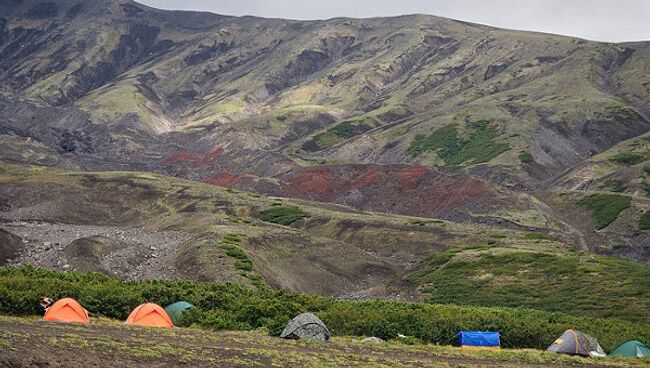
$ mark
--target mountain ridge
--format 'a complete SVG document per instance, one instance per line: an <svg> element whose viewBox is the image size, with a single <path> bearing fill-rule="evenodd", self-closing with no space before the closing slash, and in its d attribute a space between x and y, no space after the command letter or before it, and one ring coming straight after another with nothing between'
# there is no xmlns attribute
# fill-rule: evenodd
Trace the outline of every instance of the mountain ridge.
<svg viewBox="0 0 650 368"><path fill-rule="evenodd" d="M444 267L456 267L474 256L479 266L501 255L510 260L527 260L521 249L561 254L552 262L567 263L565 251L629 258L645 264L650 260L650 235L640 220L650 209L650 42L612 44L534 32L513 31L426 15L374 18L338 18L310 21L224 16L212 13L163 11L124 0L100 2L17 0L0 4L0 160L6 168L0 178L7 185L0 198L5 232L35 231L41 221L58 230L70 225L85 236L60 241L98 250L115 246L117 254L154 253L163 278L178 275L252 283L232 269L237 260L224 257L214 240L235 232L250 232L254 241L241 245L269 285L330 295L338 285L348 297L409 295L422 299L425 277L437 278ZM100 199L103 187L121 202L114 210L164 216L152 231L125 229L153 240L174 226L191 229L187 244L171 242L176 258L143 249L137 240L114 238L108 229L87 233L86 221L95 227L109 214L88 212L86 220L69 207L62 207L71 220L42 211L61 189L63 200L78 201L78 194ZM277 197L313 212L311 217L279 229L243 223L258 220L261 204L227 204L214 193L224 208L211 208L201 196L187 198L175 183L148 192L150 171L164 184L177 177L210 184L256 198L270 208ZM380 242L383 226L401 236L411 254L397 254L356 236L356 231ZM312 264L336 282L332 289L297 276ZM345 214L317 216L319 206L342 205L354 214L354 221L344 221ZM463 249L440 268L431 268L425 261L451 248ZM62 268L66 253L54 248L48 267ZM165 196L178 201L153 211L146 204L149 197L166 204ZM21 170L53 170L63 171L21 179ZM414 229L445 233L444 226L459 229L450 235L424 235ZM63 181L85 171L86 182L69 185ZM297 266L281 256L289 250L296 252ZM102 173L131 171L136 179ZM43 261L29 253L20 262ZM45 238L37 238L31 245L44 248ZM372 259L346 263L346 256ZM407 279L411 273L424 275L420 281ZM353 241L354 249L345 251L344 243ZM187 218L196 219L200 225L189 226ZM343 252L342 258L330 258L335 251ZM609 213L609 201L620 211ZM391 225L378 220L383 212ZM470 249L482 245L496 249Z"/></svg>

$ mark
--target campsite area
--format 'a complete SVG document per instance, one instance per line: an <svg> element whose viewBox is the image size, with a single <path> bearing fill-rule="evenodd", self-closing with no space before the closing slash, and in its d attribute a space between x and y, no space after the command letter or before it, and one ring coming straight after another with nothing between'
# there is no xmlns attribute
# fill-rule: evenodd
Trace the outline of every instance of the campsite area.
<svg viewBox="0 0 650 368"><path fill-rule="evenodd" d="M222 331L216 332L190 328L161 329L124 326L121 322L103 318L95 319L91 325L68 324L41 321L36 317L0 317L0 346L3 353L0 357L0 366L13 368L24 367L49 367L104 366L109 362L111 367L167 367L185 365L195 367L285 367L289 366L312 367L565 367L580 365L591 367L650 367L650 361L638 359L628 360L620 358L588 359L530 350L477 351L433 345L410 345L399 342L389 342L385 344L362 343L351 337L335 337L327 343L286 340L269 336L263 331Z"/></svg>

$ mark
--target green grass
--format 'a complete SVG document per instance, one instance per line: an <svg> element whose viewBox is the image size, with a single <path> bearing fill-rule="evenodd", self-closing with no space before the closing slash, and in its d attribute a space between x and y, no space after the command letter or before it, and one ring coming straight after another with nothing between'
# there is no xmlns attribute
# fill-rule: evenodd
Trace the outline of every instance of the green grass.
<svg viewBox="0 0 650 368"><path fill-rule="evenodd" d="M639 229L642 230L650 230L650 209L642 214L639 220Z"/></svg>
<svg viewBox="0 0 650 368"><path fill-rule="evenodd" d="M646 323L634 323L613 319L594 318L587 315L595 309L587 309L578 316L519 308L494 308L387 301L344 301L318 296L312 296L265 288L253 289L238 285L223 283L205 283L186 281L122 281L95 273L61 272L25 267L0 269L0 313L19 315L36 314L36 301L39 296L48 295L56 299L66 296L76 298L91 314L92 318L103 317L124 320L133 308L146 301L165 305L180 300L186 300L196 306L184 315L179 325L224 330L250 330L265 328L273 335L277 335L291 318L304 311L314 312L323 320L335 336L376 336L391 340L401 333L423 341L444 344L448 343L458 330L498 330L513 347L545 348L567 328L574 328L598 337L606 351L629 338L650 340L650 326ZM602 299L617 299L621 296L616 292L603 294ZM573 303L589 306L589 301L576 297ZM541 259L535 266L544 268L548 259ZM633 278L636 270L632 268L626 270ZM518 259L514 261L534 262L534 259ZM589 289L598 285L588 284L584 287ZM568 290L556 289L558 295ZM477 287L471 288L466 292L476 292ZM456 274L450 269L450 278Z"/></svg>
<svg viewBox="0 0 650 368"><path fill-rule="evenodd" d="M611 160L618 163L623 165L632 166L640 163L645 160L645 155L637 153L627 152L621 152L614 156Z"/></svg>
<svg viewBox="0 0 650 368"><path fill-rule="evenodd" d="M305 212L297 206L285 205L278 206L273 206L264 210L260 214L260 219L267 222L270 222L286 226L289 226L295 222L304 218L310 217L310 215Z"/></svg>
<svg viewBox="0 0 650 368"><path fill-rule="evenodd" d="M650 276L650 265L608 257L573 255L562 255L501 249L489 249L484 251L466 250L451 250L434 256L419 266L409 277L409 281L421 285L419 290L430 296L428 300L433 303L446 303L466 305L523 307L562 312L577 315L587 315L603 317L613 317L637 321L650 322L650 316L647 312L650 308L650 292L646 286Z"/></svg>
<svg viewBox="0 0 650 368"><path fill-rule="evenodd" d="M518 156L520 160L523 164L530 164L535 162L533 156L527 151L521 151Z"/></svg>
<svg viewBox="0 0 650 368"><path fill-rule="evenodd" d="M350 121L346 121L339 124L327 130L341 138L349 138L355 135L354 129L355 127L354 123Z"/></svg>
<svg viewBox="0 0 650 368"><path fill-rule="evenodd" d="M469 124L468 130L469 138L466 140L459 137L458 125L453 124L437 129L428 136L418 135L417 134L407 150L410 154L415 156L427 151L433 151L449 165L457 165L465 163L474 164L486 162L511 148L505 143L497 143L495 140L497 133L496 128L487 121L480 121L478 122Z"/></svg>
<svg viewBox="0 0 650 368"><path fill-rule="evenodd" d="M628 187L626 183L620 180L614 179L610 179L605 182L602 186L602 188L612 192L618 192L616 193L624 192Z"/></svg>
<svg viewBox="0 0 650 368"><path fill-rule="evenodd" d="M630 207L631 203L631 197L623 195L613 194L603 194L596 193L587 196L577 202L577 204L591 211L593 223L596 229L599 230L606 228L610 224L618 217L619 213L625 209Z"/></svg>
<svg viewBox="0 0 650 368"><path fill-rule="evenodd" d="M524 239L535 240L540 240L553 241L557 240L555 236L534 232L528 232L523 234Z"/></svg>
<svg viewBox="0 0 650 368"><path fill-rule="evenodd" d="M645 165L643 168L644 172L649 175L650 175L650 163L649 165Z"/></svg>
<svg viewBox="0 0 650 368"><path fill-rule="evenodd" d="M236 269L243 271L242 276L249 278L253 285L260 285L261 279L257 274L250 274L254 269L253 261L248 256L237 244L242 241L242 236L238 234L226 234L220 242L220 248L223 249L227 256L237 259L234 264Z"/></svg>
<svg viewBox="0 0 650 368"><path fill-rule="evenodd" d="M313 139L320 149L323 149L331 147L359 134L361 131L369 129L371 128L364 124L365 119L360 119L344 121L326 130L325 132L315 135Z"/></svg>
<svg viewBox="0 0 650 368"><path fill-rule="evenodd" d="M637 117L633 110L625 106L606 106L605 109L607 113L607 117L613 121L619 123L623 124L633 120Z"/></svg>

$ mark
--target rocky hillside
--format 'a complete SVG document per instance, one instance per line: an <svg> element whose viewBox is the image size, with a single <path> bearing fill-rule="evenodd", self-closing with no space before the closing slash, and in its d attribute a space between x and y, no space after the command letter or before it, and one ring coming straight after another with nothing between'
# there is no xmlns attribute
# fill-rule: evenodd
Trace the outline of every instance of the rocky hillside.
<svg viewBox="0 0 650 368"><path fill-rule="evenodd" d="M74 1L13 0L0 2L0 157L4 162L53 166L70 170L121 170L154 172L272 196L290 197L343 205L353 209L448 220L460 225L474 225L513 230L532 229L554 234L564 246L645 261L650 260L650 145L650 43L607 44L560 36L505 30L423 15L386 18L297 21L156 10L128 0ZM120 248L122 244L93 233L83 244L93 244L93 249ZM98 221L100 213L92 212L78 221Z"/></svg>

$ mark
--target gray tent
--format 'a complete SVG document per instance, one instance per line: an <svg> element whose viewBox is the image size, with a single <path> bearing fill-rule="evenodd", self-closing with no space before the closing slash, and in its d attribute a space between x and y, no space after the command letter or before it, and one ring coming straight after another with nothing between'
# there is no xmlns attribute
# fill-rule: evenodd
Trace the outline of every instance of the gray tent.
<svg viewBox="0 0 650 368"><path fill-rule="evenodd" d="M324 323L316 316L310 313L302 313L294 318L285 328L279 337L290 339L308 339L313 340L326 341L330 339L331 335Z"/></svg>
<svg viewBox="0 0 650 368"><path fill-rule="evenodd" d="M547 351L572 355L577 355L590 357L601 356L605 356L605 353L599 344L596 338L590 336L578 331L571 330L567 330L547 348Z"/></svg>

